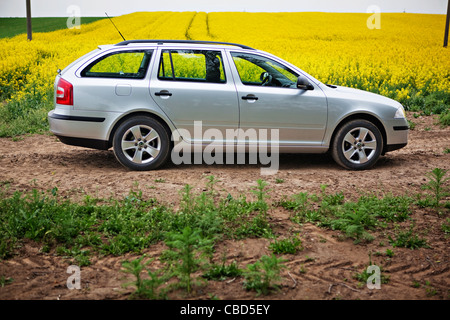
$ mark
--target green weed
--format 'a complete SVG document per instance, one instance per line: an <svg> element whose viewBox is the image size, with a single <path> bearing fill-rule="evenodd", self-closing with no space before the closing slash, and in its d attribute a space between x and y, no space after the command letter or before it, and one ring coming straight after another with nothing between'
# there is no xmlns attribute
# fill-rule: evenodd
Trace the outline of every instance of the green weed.
<svg viewBox="0 0 450 320"><path fill-rule="evenodd" d="M203 277L209 280L217 280L222 281L228 278L232 278L236 277L241 276L243 271L238 266L236 262L233 262L227 265L225 263L225 259L222 260L224 261L220 264L214 264L208 267L208 269L203 275Z"/></svg>
<svg viewBox="0 0 450 320"><path fill-rule="evenodd" d="M14 281L12 277L6 278L3 274L0 278L0 287L2 288L9 284L10 284Z"/></svg>
<svg viewBox="0 0 450 320"><path fill-rule="evenodd" d="M273 290L279 290L279 283L281 279L280 273L282 269L286 267L284 264L285 260L281 258L277 258L273 253L271 256L263 256L257 261L253 264L249 264L244 271L244 288L247 290L252 290L256 291L258 295L262 294L265 295L269 294Z"/></svg>
<svg viewBox="0 0 450 320"><path fill-rule="evenodd" d="M277 239L272 242L269 246L269 248L273 253L278 254L294 254L303 249L302 245L302 241L296 236L295 236L288 238L279 240Z"/></svg>
<svg viewBox="0 0 450 320"><path fill-rule="evenodd" d="M448 193L445 183L450 180L450 178L444 178L447 172L448 171L440 168L434 168L432 171L425 174L429 180L427 184L423 185L423 190L429 190L432 192L434 199L433 206L438 207L442 198L447 197Z"/></svg>
<svg viewBox="0 0 450 320"><path fill-rule="evenodd" d="M417 249L423 247L428 247L426 239L422 238L421 238L416 234L414 234L414 226L412 223L410 227L407 231L400 231L395 235L395 239L393 239L389 234L388 238L390 243L393 247L402 247L412 249Z"/></svg>
<svg viewBox="0 0 450 320"><path fill-rule="evenodd" d="M134 276L135 280L131 282L125 283L121 285L126 288L132 285L137 289L130 297L131 298L162 299L166 297L166 293L158 288L167 280L162 270L151 271L147 266L154 261L154 259L150 259L145 262L142 260L147 256L143 255L142 257L129 261L127 260L122 262L122 272L130 274ZM148 277L142 279L142 273L146 271Z"/></svg>
<svg viewBox="0 0 450 320"><path fill-rule="evenodd" d="M179 285L186 289L187 293L190 294L192 290L192 286L196 283L194 278L194 283L193 283L192 274L198 270L205 268L205 261L201 257L201 255L211 251L212 241L201 237L201 230L196 230L192 229L188 226L183 229L181 233L175 232L171 232L167 234L165 242L169 249L163 252L164 261L169 264L174 275L178 277L180 281Z"/></svg>
<svg viewBox="0 0 450 320"><path fill-rule="evenodd" d="M363 271L359 273L353 274L353 278L365 284L367 283L369 279L374 273L372 272L370 273L367 271L368 267L374 265L372 262L371 257L371 253L369 253L369 263ZM380 283L383 284L387 284L389 281L389 276L384 275L382 272L383 271L382 267L378 266L380 271Z"/></svg>

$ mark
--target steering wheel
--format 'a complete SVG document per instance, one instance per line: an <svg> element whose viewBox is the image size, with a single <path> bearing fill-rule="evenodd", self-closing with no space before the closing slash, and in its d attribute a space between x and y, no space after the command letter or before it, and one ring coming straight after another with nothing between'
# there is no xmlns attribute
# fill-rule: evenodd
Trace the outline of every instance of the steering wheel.
<svg viewBox="0 0 450 320"><path fill-rule="evenodd" d="M262 81L261 85L263 86L267 86L271 84L273 77L267 72L262 72L260 76L260 80Z"/></svg>

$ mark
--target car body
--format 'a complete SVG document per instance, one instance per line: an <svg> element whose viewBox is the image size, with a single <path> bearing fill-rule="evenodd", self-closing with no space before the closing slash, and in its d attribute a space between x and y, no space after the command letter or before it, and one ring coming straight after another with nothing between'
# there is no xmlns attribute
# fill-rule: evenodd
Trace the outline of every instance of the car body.
<svg viewBox="0 0 450 320"><path fill-rule="evenodd" d="M348 169L357 170L371 168L382 154L407 146L408 138L408 125L402 105L396 101L380 95L356 89L324 84L297 67L271 54L239 44L203 41L151 40L134 40L101 46L75 61L58 73L55 79L55 107L48 115L51 131L65 144L106 150L112 147L119 162L133 170L155 170L167 161L173 146L173 133L179 133L184 143L203 148L210 142L225 142L227 130L278 130L277 150L281 153L321 153L330 152L337 163ZM196 135L195 122L201 122L203 130L216 130L220 139L206 139L204 135ZM261 142L237 137L233 143L249 145Z"/></svg>

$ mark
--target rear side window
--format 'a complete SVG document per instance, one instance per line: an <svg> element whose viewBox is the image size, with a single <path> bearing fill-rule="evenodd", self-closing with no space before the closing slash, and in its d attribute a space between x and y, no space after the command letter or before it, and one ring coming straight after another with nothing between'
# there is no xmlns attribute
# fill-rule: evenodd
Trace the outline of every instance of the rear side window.
<svg viewBox="0 0 450 320"><path fill-rule="evenodd" d="M220 51L204 50L163 50L161 54L160 67L159 65L158 78L161 80L184 81L222 83L226 82L222 56Z"/></svg>
<svg viewBox="0 0 450 320"><path fill-rule="evenodd" d="M102 57L90 64L81 72L81 76L86 77L120 78L129 78L140 79L144 78L148 67L152 52L151 50L138 50L134 51L116 52Z"/></svg>

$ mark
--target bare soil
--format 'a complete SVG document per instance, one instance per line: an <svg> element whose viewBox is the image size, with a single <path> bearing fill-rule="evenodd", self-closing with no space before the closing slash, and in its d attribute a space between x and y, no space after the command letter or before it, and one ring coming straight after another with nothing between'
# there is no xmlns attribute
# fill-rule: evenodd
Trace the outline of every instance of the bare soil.
<svg viewBox="0 0 450 320"><path fill-rule="evenodd" d="M432 116L415 118L410 113L408 117L416 123L415 129L410 131L410 141L407 147L384 155L373 169L360 172L347 171L339 167L328 155L281 155L279 172L271 176L260 176L260 165L168 165L160 170L148 172L132 172L122 167L116 160L112 151L99 151L64 145L51 135L35 135L12 139L0 138L0 182L10 184L9 191L38 189L47 190L56 186L61 194L77 202L87 194L105 198L126 196L131 188L138 183L145 196L176 207L180 200L180 191L185 184L191 184L197 192L205 189L206 176L213 175L221 181L217 184L221 196L245 194L252 198L251 189L260 177L270 183L270 202L275 203L283 197L300 192L319 193L321 184L327 184L329 192L342 191L347 199L355 198L362 192L392 193L396 195L423 193L421 187L427 180L424 175L435 167L450 170L450 154L443 151L450 146L450 127L441 128ZM220 299L317 300L339 299L388 300L448 300L450 296L450 263L449 240L441 227L448 215L439 215L435 209L414 207L412 217L421 236L425 237L430 247L413 250L405 248L392 248L383 232L376 233L374 242L354 244L352 239L342 238L339 232L320 228L311 224L297 225L290 220L290 212L274 205L270 211L270 220L279 236L287 236L295 230L300 233L304 249L296 254L285 255L287 269L282 272L283 280L281 290L266 296L256 296L255 292L243 290L242 277L225 281L209 281L206 286L198 287L190 297L181 292L172 292L169 299L209 299L214 296ZM66 287L68 260L52 252L43 254L39 243L25 241L14 257L0 262L0 276L14 281L0 288L0 300L65 300L84 299L93 300L127 300L134 289L121 286L131 278L121 271L123 260L138 257L130 254L123 256L96 256L91 259L92 265L81 268L81 290L70 290ZM246 239L241 241L227 240L217 244L215 260L219 263L225 252L228 262L235 261L242 267L269 253L269 239ZM378 289L370 289L352 277L368 268L370 251L374 265L382 266L382 274L389 276L389 282ZM164 248L164 244L156 244L144 251L147 255L157 258ZM393 249L394 257L387 257L385 249Z"/></svg>

